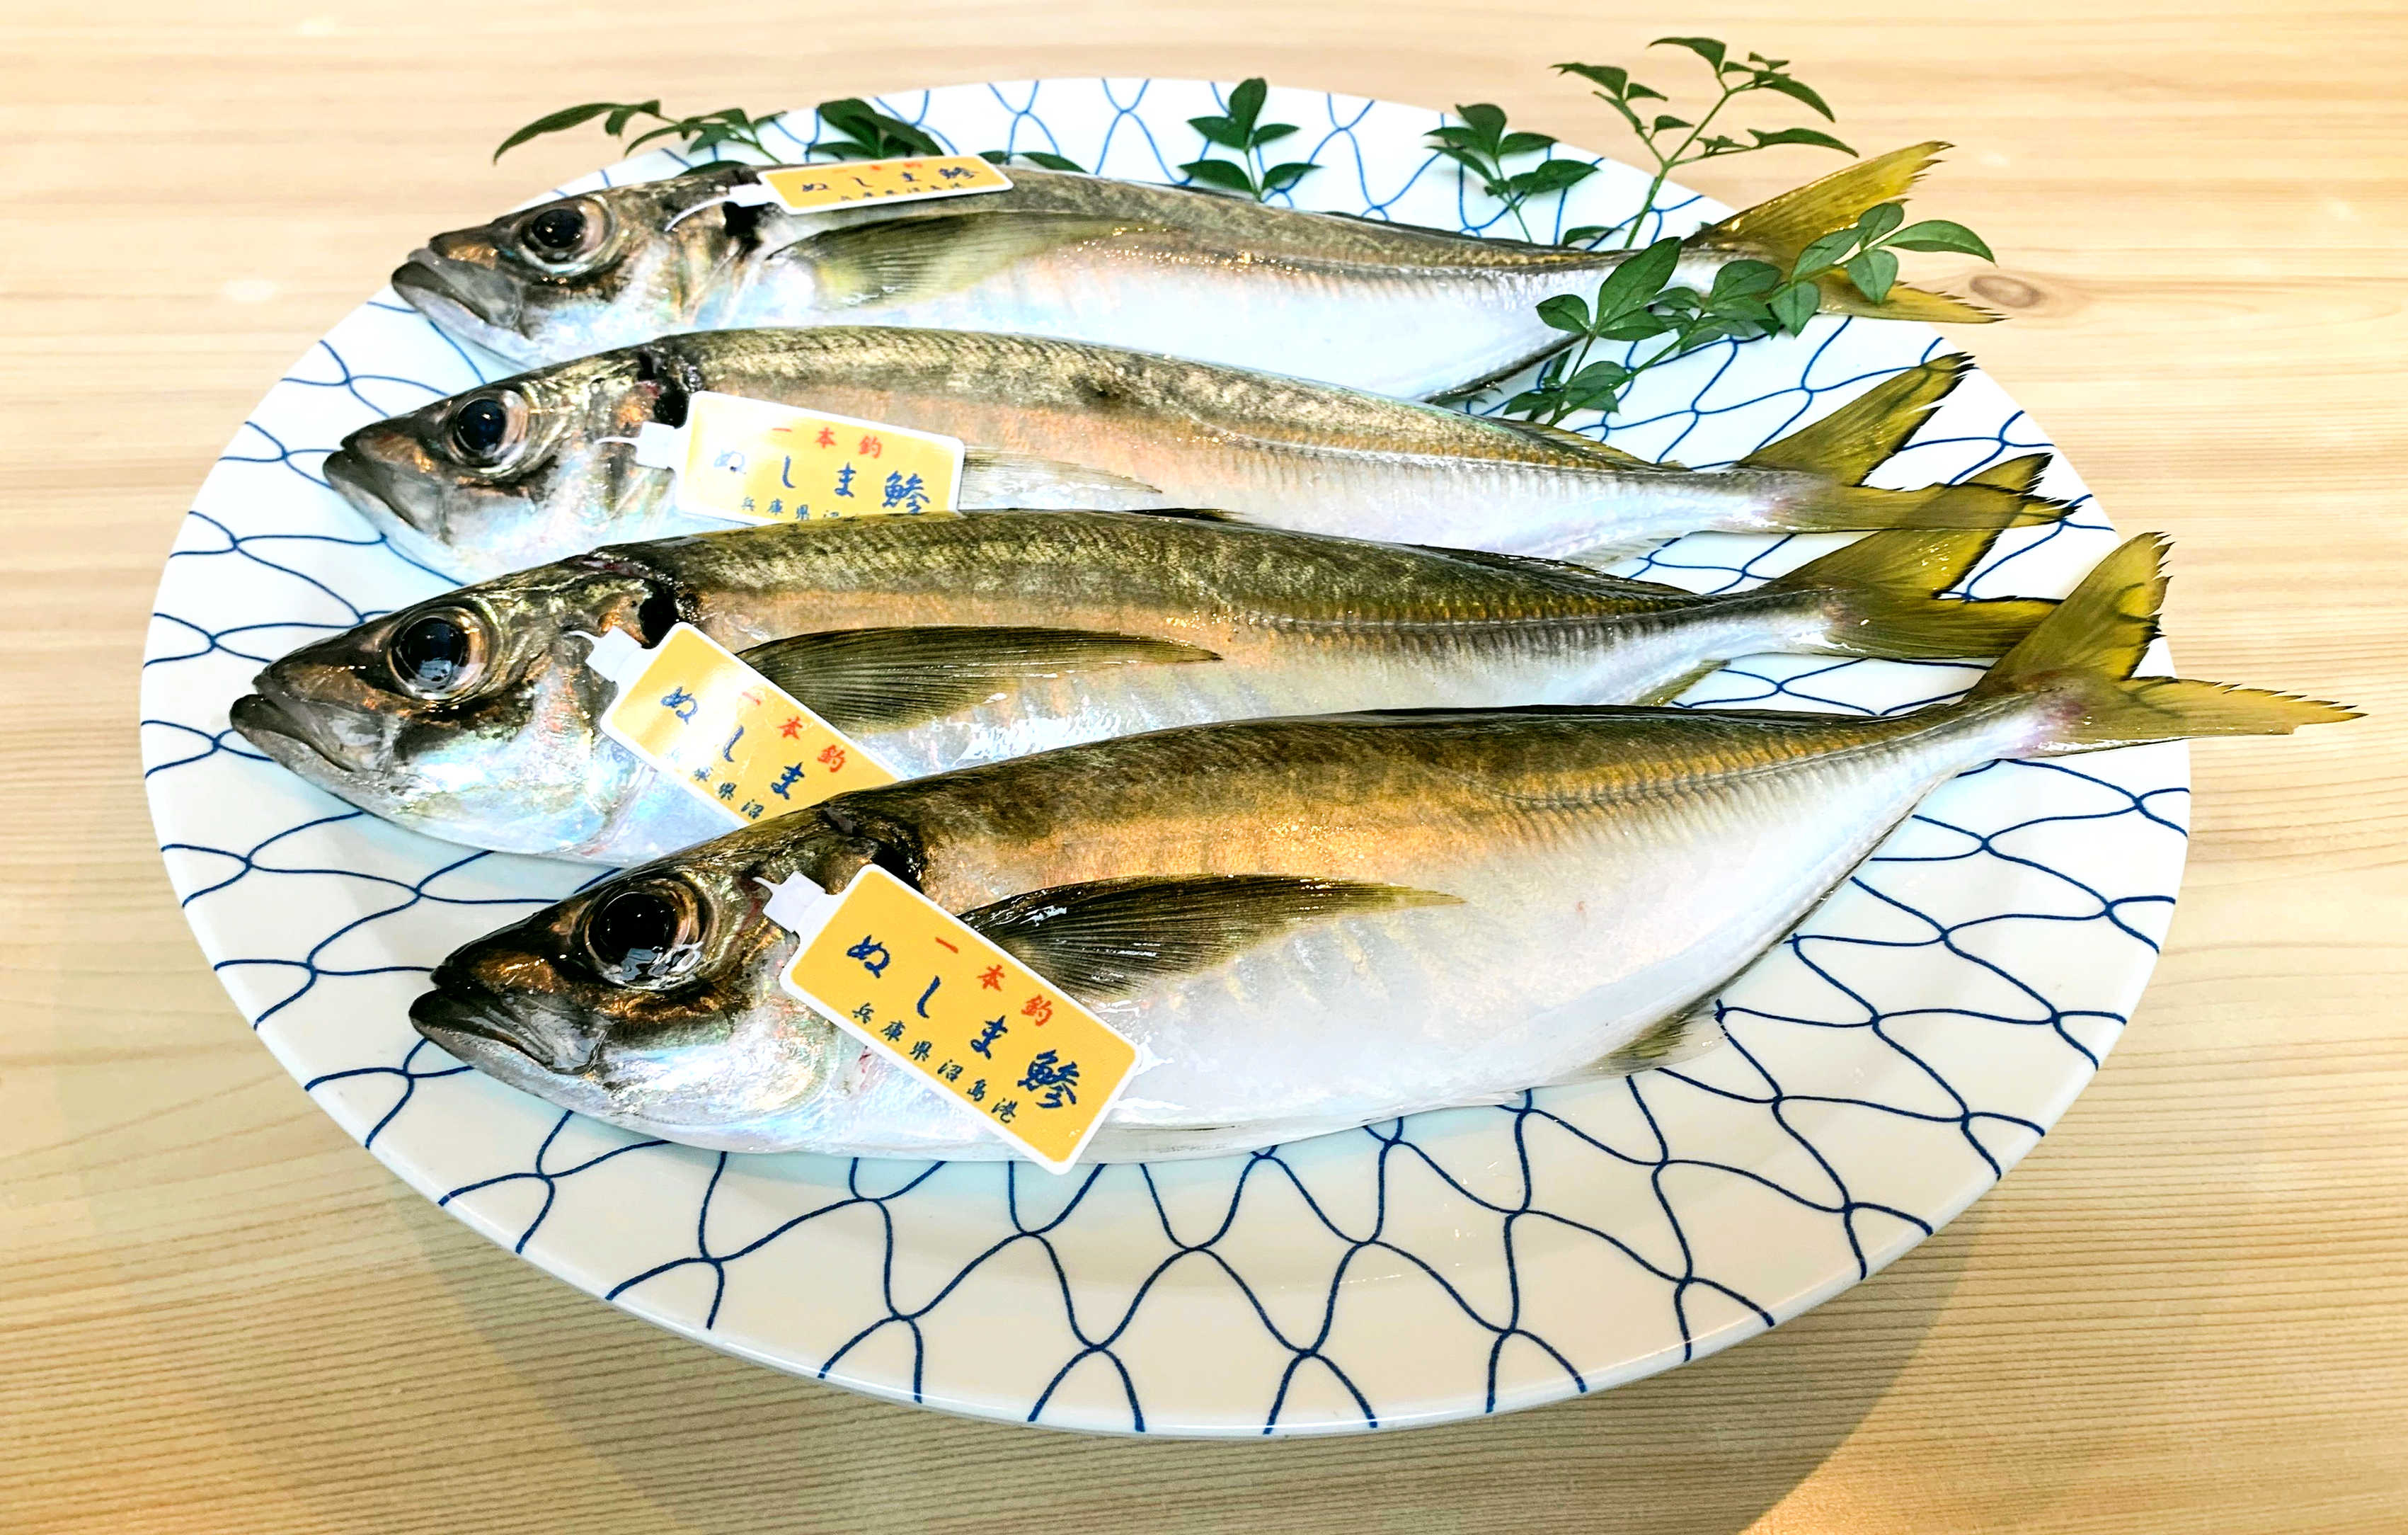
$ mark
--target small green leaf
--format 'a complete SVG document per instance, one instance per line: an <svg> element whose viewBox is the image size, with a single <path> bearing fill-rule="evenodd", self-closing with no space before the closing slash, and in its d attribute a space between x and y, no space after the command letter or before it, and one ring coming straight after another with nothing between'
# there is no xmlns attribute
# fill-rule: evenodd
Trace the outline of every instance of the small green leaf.
<svg viewBox="0 0 2408 1535"><path fill-rule="evenodd" d="M1693 126L1688 121L1669 115L1659 115L1654 119L1652 127L1657 133Z"/></svg>
<svg viewBox="0 0 2408 1535"><path fill-rule="evenodd" d="M605 102L585 104L562 109L539 118L509 136L494 151L493 160L497 161L501 154L538 136L572 128L618 108L621 104Z"/></svg>
<svg viewBox="0 0 2408 1535"><path fill-rule="evenodd" d="M1674 46L1687 50L1707 62L1710 66L1719 73L1725 62L1727 48L1721 41L1707 37L1662 37L1650 42L1649 47Z"/></svg>
<svg viewBox="0 0 2408 1535"><path fill-rule="evenodd" d="M1500 409L1503 414L1530 418L1549 408L1554 396L1551 392L1526 391L1510 397Z"/></svg>
<svg viewBox="0 0 2408 1535"><path fill-rule="evenodd" d="M1497 147L1499 158L1543 151L1558 141L1551 136L1531 132L1517 131L1504 136Z"/></svg>
<svg viewBox="0 0 2408 1535"><path fill-rule="evenodd" d="M1084 168L1071 159L1052 151L1020 151L1019 157L1041 168L1081 174L1087 174Z"/></svg>
<svg viewBox="0 0 2408 1535"><path fill-rule="evenodd" d="M1590 225L1576 226L1562 231L1555 243L1564 246L1575 246L1613 233L1620 225Z"/></svg>
<svg viewBox="0 0 2408 1535"><path fill-rule="evenodd" d="M1835 137L1818 131L1805 128L1788 128L1770 133L1749 129L1756 141L1750 148L1760 149L1781 145L1801 145L1829 149L1854 156L1857 152Z"/></svg>
<svg viewBox="0 0 2408 1535"><path fill-rule="evenodd" d="M1989 261L1996 261L1991 250L1982 238L1965 226L1949 221L1931 220L1919 222L1898 231L1886 243L1890 246L1922 251L1943 251L1969 254Z"/></svg>
<svg viewBox="0 0 2408 1535"><path fill-rule="evenodd" d="M1616 266L1599 287L1596 308L1599 323L1644 305L1661 291L1672 275L1681 258L1683 243L1679 237L1668 237L1653 243Z"/></svg>
<svg viewBox="0 0 2408 1535"><path fill-rule="evenodd" d="M701 131L691 120L681 120L652 130L627 142L624 147L630 153L657 139L667 138L689 138Z"/></svg>
<svg viewBox="0 0 2408 1535"><path fill-rule="evenodd" d="M1428 137L1435 141L1436 145L1459 151L1465 151L1479 148L1478 136L1468 127L1457 125L1444 125L1429 131Z"/></svg>
<svg viewBox="0 0 2408 1535"><path fill-rule="evenodd" d="M1596 333L1598 339L1611 341L1627 342L1641 340L1664 334L1673 329L1672 323L1664 318L1641 310Z"/></svg>
<svg viewBox="0 0 2408 1535"><path fill-rule="evenodd" d="M1505 128L1507 120L1505 112L1494 104L1477 103L1456 106L1456 113L1476 136L1475 141L1492 150L1497 147Z"/></svg>
<svg viewBox="0 0 2408 1535"><path fill-rule="evenodd" d="M1760 294L1768 292L1780 283L1781 276L1777 268L1767 263L1752 260L1731 262L1716 272L1709 296L1714 300Z"/></svg>
<svg viewBox="0 0 2408 1535"><path fill-rule="evenodd" d="M1209 142L1229 148L1241 150L1245 148L1246 130L1228 116L1204 116L1188 120L1191 125Z"/></svg>
<svg viewBox="0 0 2408 1535"><path fill-rule="evenodd" d="M1846 270L1851 281L1865 297L1876 304L1883 303L1897 279L1899 265L1895 255L1885 250L1867 250L1847 263Z"/></svg>
<svg viewBox="0 0 2408 1535"><path fill-rule="evenodd" d="M1904 209L1902 204L1891 202L1876 205L1864 210L1857 220L1856 226L1869 248L1899 225L1903 219Z"/></svg>
<svg viewBox="0 0 2408 1535"><path fill-rule="evenodd" d="M1535 308L1538 317L1552 328L1577 335L1586 334L1589 327L1589 311L1585 301L1577 295L1561 294L1543 300Z"/></svg>
<svg viewBox="0 0 2408 1535"><path fill-rule="evenodd" d="M1625 94L1629 85L1627 70L1612 65L1596 65L1574 63L1562 63L1552 66L1559 73L1577 75L1599 86L1617 98Z"/></svg>
<svg viewBox="0 0 2408 1535"><path fill-rule="evenodd" d="M1227 161L1205 159L1181 165L1179 169L1192 180L1211 187L1253 196L1256 188L1244 169Z"/></svg>
<svg viewBox="0 0 2408 1535"><path fill-rule="evenodd" d="M1799 334L1819 308L1819 293L1812 282L1794 282L1784 287L1772 296L1768 306L1780 330L1790 335Z"/></svg>
<svg viewBox="0 0 2408 1535"><path fill-rule="evenodd" d="M659 102L656 98L641 104L623 104L613 108L605 120L604 130L609 136L616 137L621 136L629 122L636 117L641 115L659 116Z"/></svg>
<svg viewBox="0 0 2408 1535"><path fill-rule="evenodd" d="M1626 99L1634 101L1643 99L1669 100L1669 96L1633 80L1626 92Z"/></svg>
<svg viewBox="0 0 2408 1535"><path fill-rule="evenodd" d="M1271 165L1263 175L1262 191L1265 194L1289 190L1320 166L1309 162L1295 162Z"/></svg>
<svg viewBox="0 0 2408 1535"><path fill-rule="evenodd" d="M1819 93L1797 80L1784 75L1768 72L1760 75L1746 89L1771 90L1803 103L1828 121L1836 121L1835 115Z"/></svg>
<svg viewBox="0 0 2408 1535"><path fill-rule="evenodd" d="M1256 149L1294 134L1298 130L1292 124L1273 123L1264 125L1253 131L1249 136L1245 149Z"/></svg>
<svg viewBox="0 0 2408 1535"><path fill-rule="evenodd" d="M1228 115L1241 134L1252 130L1267 99L1268 88L1266 79L1254 76L1242 81L1232 90L1227 99Z"/></svg>
<svg viewBox="0 0 2408 1535"><path fill-rule="evenodd" d="M1793 281L1838 264L1857 242L1860 233L1853 226L1825 234L1806 246L1793 265L1789 275Z"/></svg>
<svg viewBox="0 0 2408 1535"><path fill-rule="evenodd" d="M1514 179L1517 182L1526 182L1527 194L1541 195L1561 192L1597 174L1597 165L1575 160L1548 160Z"/></svg>

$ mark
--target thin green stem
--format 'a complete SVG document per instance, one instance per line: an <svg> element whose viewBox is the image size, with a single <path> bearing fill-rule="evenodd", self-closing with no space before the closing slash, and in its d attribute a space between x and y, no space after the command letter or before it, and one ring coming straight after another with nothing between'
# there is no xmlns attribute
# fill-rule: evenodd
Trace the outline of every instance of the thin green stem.
<svg viewBox="0 0 2408 1535"><path fill-rule="evenodd" d="M1671 171L1683 163L1682 157L1697 141L1716 115L1742 88L1721 84L1722 96L1701 118L1669 158L1658 151L1653 138L1642 135L1642 140L1658 162L1659 168L1650 184L1641 208L1631 221L1624 249L1634 249L1647 213L1654 209L1656 198Z"/></svg>

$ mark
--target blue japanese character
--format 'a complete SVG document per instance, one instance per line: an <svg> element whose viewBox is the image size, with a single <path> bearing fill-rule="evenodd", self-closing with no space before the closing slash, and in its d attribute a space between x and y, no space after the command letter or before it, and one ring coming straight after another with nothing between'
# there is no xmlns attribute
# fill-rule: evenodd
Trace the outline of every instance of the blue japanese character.
<svg viewBox="0 0 2408 1535"><path fill-rule="evenodd" d="M891 963L891 953L872 936L866 935L864 939L845 951L845 956L859 960L872 976L882 978L883 969Z"/></svg>
<svg viewBox="0 0 2408 1535"><path fill-rule="evenodd" d="M1045 1096L1039 1099L1040 1107L1056 1110L1066 1102L1075 1104L1080 1068L1076 1062L1059 1063L1056 1052L1049 1047L1032 1058L1025 1073L1017 1084L1025 1090L1042 1092Z"/></svg>
<svg viewBox="0 0 2408 1535"><path fill-rule="evenodd" d="M724 449L714 458L710 466L741 474L747 466L747 459L742 452L731 449Z"/></svg>
<svg viewBox="0 0 2408 1535"><path fill-rule="evenodd" d="M790 788L802 778L802 769L799 765L789 765L783 768L778 779L770 784L771 791L781 798L790 798Z"/></svg>
<svg viewBox="0 0 2408 1535"><path fill-rule="evenodd" d="M974 1080L970 1087L966 1090L965 1096L973 1101L983 1101L986 1091L986 1083L984 1078Z"/></svg>
<svg viewBox="0 0 2408 1535"><path fill-rule="evenodd" d="M733 762L732 752L734 747L745 732L746 727L739 724L724 746L721 754L722 761Z"/></svg>
<svg viewBox="0 0 2408 1535"><path fill-rule="evenodd" d="M900 507L911 513L919 513L926 509L928 499L922 478L916 474L906 476L898 471L890 473L886 480L882 506L887 509Z"/></svg>
<svg viewBox="0 0 2408 1535"><path fill-rule="evenodd" d="M941 983L941 976L934 976L917 1004L918 1014L924 1018L929 1016L926 1008L927 1001L936 994Z"/></svg>
<svg viewBox="0 0 2408 1535"><path fill-rule="evenodd" d="M999 1122L1009 1122L1014 1117L1017 1108L1016 1100L1006 1099L1000 1101L990 1111Z"/></svg>
<svg viewBox="0 0 2408 1535"><path fill-rule="evenodd" d="M976 1053L992 1059L991 1047L996 1039L1008 1032L1002 1017L985 1022L981 1026L982 1032L971 1043L970 1048Z"/></svg>
<svg viewBox="0 0 2408 1535"><path fill-rule="evenodd" d="M905 1030L905 1026L900 1021L889 1023L882 1032L883 1038L889 1040L900 1040Z"/></svg>
<svg viewBox="0 0 2408 1535"><path fill-rule="evenodd" d="M834 490L834 495L849 498L853 498L853 492L850 488L856 473L854 466L848 464L840 466Z"/></svg>
<svg viewBox="0 0 2408 1535"><path fill-rule="evenodd" d="M781 478L783 487L789 489L796 488L791 477L792 461L791 456L783 457L781 462Z"/></svg>
<svg viewBox="0 0 2408 1535"><path fill-rule="evenodd" d="M670 693L660 699L662 707L668 709L683 723L691 723L698 708L698 699L681 685L674 687Z"/></svg>
<svg viewBox="0 0 2408 1535"><path fill-rule="evenodd" d="M913 1042L909 1056L914 1061L925 1061L931 1052L932 1041L924 1040Z"/></svg>
<svg viewBox="0 0 2408 1535"><path fill-rule="evenodd" d="M866 1026L874 1020L874 1010L870 1004L865 1003L853 1010L851 1015L856 1021Z"/></svg>
<svg viewBox="0 0 2408 1535"><path fill-rule="evenodd" d="M718 797L724 800L732 800L737 787L733 781L726 781L718 784L716 792Z"/></svg>

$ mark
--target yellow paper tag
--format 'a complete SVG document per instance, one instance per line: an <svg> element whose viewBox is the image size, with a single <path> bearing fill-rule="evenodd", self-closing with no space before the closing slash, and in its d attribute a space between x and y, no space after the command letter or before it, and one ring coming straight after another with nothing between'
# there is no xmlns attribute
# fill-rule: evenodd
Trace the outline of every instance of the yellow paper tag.
<svg viewBox="0 0 2408 1535"><path fill-rule="evenodd" d="M864 868L844 890L822 926L806 940L783 974L784 988L977 1113L989 1128L1054 1172L1068 1171L1139 1064L1137 1047L1070 997L889 872L874 866Z"/></svg>
<svg viewBox="0 0 2408 1535"><path fill-rule="evenodd" d="M965 449L957 438L719 393L701 392L691 395L681 453L669 461L678 470L678 500L683 509L697 515L744 522L790 522L951 510L954 505Z"/></svg>
<svg viewBox="0 0 2408 1535"><path fill-rule="evenodd" d="M767 169L758 176L786 209L797 212L869 201L889 202L929 199L1009 190L1011 182L996 166L975 155L838 163Z"/></svg>
<svg viewBox="0 0 2408 1535"><path fill-rule="evenodd" d="M810 807L837 794L895 782L899 775L690 624L679 623L650 653L635 648L620 667L597 645L595 664L622 681L620 696L602 718L605 732L740 825Z"/></svg>

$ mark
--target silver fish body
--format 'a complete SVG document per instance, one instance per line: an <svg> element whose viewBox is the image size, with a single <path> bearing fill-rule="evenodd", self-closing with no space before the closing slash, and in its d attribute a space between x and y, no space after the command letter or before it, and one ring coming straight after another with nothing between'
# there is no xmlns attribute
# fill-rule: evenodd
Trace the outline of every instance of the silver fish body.
<svg viewBox="0 0 2408 1535"><path fill-rule="evenodd" d="M667 179L583 193L435 238L394 274L395 290L446 329L528 366L684 331L863 323L1043 335L1295 375L1416 398L1501 376L1551 351L1564 340L1532 312L1541 298L1592 288L1631 252L1548 247L1265 205L1174 187L1012 166L1010 190L959 198L797 212L729 199L757 190L752 167L720 165ZM1791 217L1716 228L1691 241L1675 280L1702 292L1735 259L1789 260L1800 239L1851 222L1864 208L1903 191L1941 146L1926 145L1849 169L1809 190ZM1980 311L1937 295L1904 291L1882 311L1911 318L1982 319Z"/></svg>
<svg viewBox="0 0 2408 1535"><path fill-rule="evenodd" d="M1750 593L1705 597L1547 562L1385 545L1184 518L1111 512L994 511L760 527L604 550L440 596L301 649L265 668L233 720L261 751L354 804L423 832L477 846L624 865L659 856L724 830L724 819L601 730L617 690L583 663L596 635L617 627L652 641L681 618L729 647L907 777L1171 725L1349 709L1618 701L1663 696L1720 661L1770 650L1923 656L1997 654L2038 621L2046 604L1938 598L1988 547L1987 533L1874 535Z"/></svg>
<svg viewBox="0 0 2408 1535"><path fill-rule="evenodd" d="M2019 460L1974 482L1916 490L1869 489L1856 481L1899 447L1965 371L1962 358L1943 359L1895 376L1831 415L1727 470L1703 473L1647 463L1572 434L1287 378L1075 342L1016 336L864 327L681 335L524 375L355 432L325 464L326 478L413 558L473 579L612 542L668 536L714 525L678 507L671 472L637 464L635 438L646 423L682 423L693 393L716 391L954 437L968 444L962 507L1215 508L1241 519L1294 530L1557 557L1595 554L1696 531L2002 525L2061 514L2026 495L2040 461Z"/></svg>
<svg viewBox="0 0 2408 1535"><path fill-rule="evenodd" d="M1973 765L2187 736L2272 734L2353 718L2352 710L2287 696L2132 673L2157 632L2162 543L2143 536L2114 552L1960 702L1885 720L1638 708L1426 711L1208 724L1103 741L844 796L627 872L461 949L436 969L411 1014L422 1034L503 1081L631 1129L708 1147L945 1157L1002 1155L975 1113L859 1046L779 984L796 940L765 912L766 891L798 876L836 891L874 863L1087 1002L1150 1058L1089 1147L1093 1161L1220 1153L1634 1067L1632 1046L1694 1009L1799 920L1934 786Z"/></svg>

